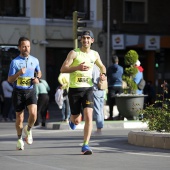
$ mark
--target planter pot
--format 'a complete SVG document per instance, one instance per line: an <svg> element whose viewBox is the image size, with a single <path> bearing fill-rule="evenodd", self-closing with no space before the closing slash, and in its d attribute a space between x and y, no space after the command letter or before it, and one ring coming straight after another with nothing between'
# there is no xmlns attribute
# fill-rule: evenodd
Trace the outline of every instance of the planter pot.
<svg viewBox="0 0 170 170"><path fill-rule="evenodd" d="M127 118L129 120L137 120L139 116L139 113L136 111L143 109L144 105L144 97L148 96L146 95L134 95L126 94L128 95L124 94L125 95L120 94L122 95L117 95L115 96L116 104L118 108L120 116Z"/></svg>

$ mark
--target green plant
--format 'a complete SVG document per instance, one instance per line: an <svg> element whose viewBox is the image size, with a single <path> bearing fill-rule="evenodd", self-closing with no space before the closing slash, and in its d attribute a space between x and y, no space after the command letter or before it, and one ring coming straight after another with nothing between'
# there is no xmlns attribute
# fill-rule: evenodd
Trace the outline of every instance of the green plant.
<svg viewBox="0 0 170 170"><path fill-rule="evenodd" d="M127 85L128 86L124 89L124 93L128 94L127 93L135 94L137 89L137 85L134 81L133 79L137 73L138 71L138 70L135 66L135 64L139 57L136 51L134 50L129 50L126 54L124 58L125 65L126 67L124 71L124 73L122 77L123 81L125 81Z"/></svg>
<svg viewBox="0 0 170 170"><path fill-rule="evenodd" d="M144 109L139 111L141 115L142 114L143 114L143 118L142 122L146 122L148 125L149 130L153 130L161 132L161 131L170 132L170 99L165 96L169 93L168 92L167 84L164 80L164 83L161 85L162 89L162 94L157 94L157 99L154 104L148 106Z"/></svg>

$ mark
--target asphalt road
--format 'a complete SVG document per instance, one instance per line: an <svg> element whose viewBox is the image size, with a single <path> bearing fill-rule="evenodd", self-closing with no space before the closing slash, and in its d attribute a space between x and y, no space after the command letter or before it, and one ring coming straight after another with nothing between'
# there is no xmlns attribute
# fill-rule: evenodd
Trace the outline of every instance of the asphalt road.
<svg viewBox="0 0 170 170"><path fill-rule="evenodd" d="M103 131L102 135L97 135L93 132L90 143L90 146L93 151L93 155L81 155L81 147L83 136L83 130L77 130L74 131L70 130L59 130L37 129L33 129L34 144L30 145L25 144L25 151L19 151L15 150L17 137L16 138L15 123L0 123L0 170L38 170L36 169L44 170L145 170L168 170L170 167L170 150L167 150L141 147L128 144L127 137L129 129L108 129Z"/></svg>

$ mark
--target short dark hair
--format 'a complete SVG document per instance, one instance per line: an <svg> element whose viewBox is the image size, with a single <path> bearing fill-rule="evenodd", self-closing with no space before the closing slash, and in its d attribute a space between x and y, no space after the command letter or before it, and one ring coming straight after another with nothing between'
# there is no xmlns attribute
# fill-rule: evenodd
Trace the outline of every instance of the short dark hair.
<svg viewBox="0 0 170 170"><path fill-rule="evenodd" d="M112 62L115 63L119 62L119 59L117 55L113 55L115 56L112 56Z"/></svg>
<svg viewBox="0 0 170 170"><path fill-rule="evenodd" d="M18 46L20 46L22 41L31 41L26 37L20 37L18 41Z"/></svg>

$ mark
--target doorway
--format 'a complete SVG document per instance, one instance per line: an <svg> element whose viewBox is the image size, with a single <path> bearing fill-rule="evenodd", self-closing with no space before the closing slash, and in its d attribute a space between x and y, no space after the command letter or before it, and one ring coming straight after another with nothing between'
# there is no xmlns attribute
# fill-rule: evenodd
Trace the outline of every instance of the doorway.
<svg viewBox="0 0 170 170"><path fill-rule="evenodd" d="M46 79L49 85L51 90L50 90L49 94L50 98L50 102L54 102L55 100L54 96L57 88L59 84L58 79L58 77L60 73L60 69L63 63L66 58L68 53L73 49L71 48L47 48L46 51Z"/></svg>

